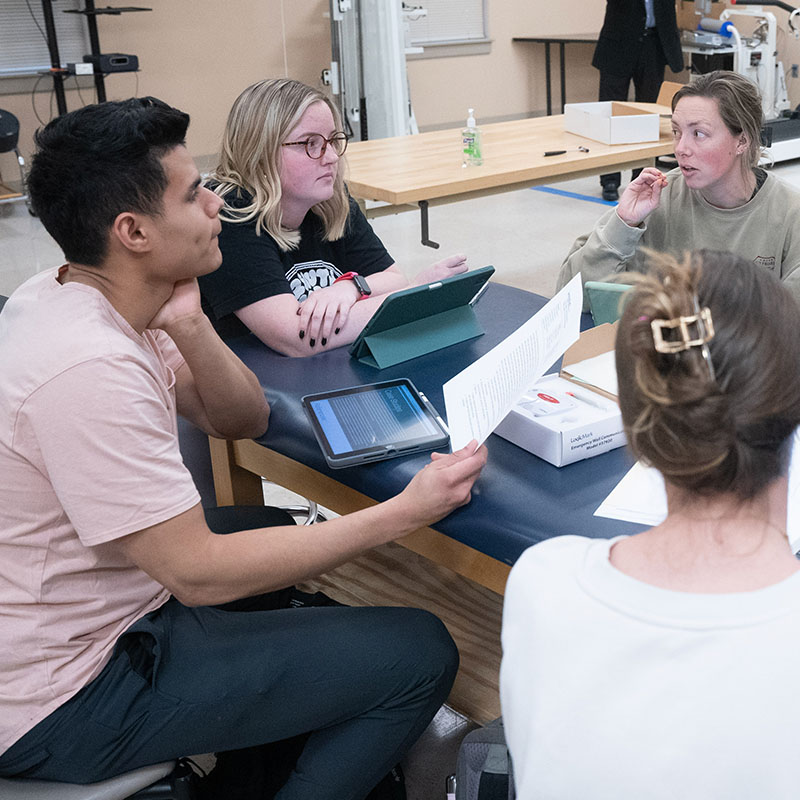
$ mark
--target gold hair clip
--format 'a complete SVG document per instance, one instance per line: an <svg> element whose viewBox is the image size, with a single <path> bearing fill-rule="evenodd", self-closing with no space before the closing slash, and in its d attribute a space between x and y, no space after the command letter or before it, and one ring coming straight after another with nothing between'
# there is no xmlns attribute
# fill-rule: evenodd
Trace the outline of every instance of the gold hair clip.
<svg viewBox="0 0 800 800"><path fill-rule="evenodd" d="M675 353L683 351L695 346L704 347L706 343L714 337L714 329L710 309L706 307L691 316L682 316L668 320L653 319L651 323L655 349L661 353ZM663 332L665 330L678 330L679 338L665 340Z"/></svg>

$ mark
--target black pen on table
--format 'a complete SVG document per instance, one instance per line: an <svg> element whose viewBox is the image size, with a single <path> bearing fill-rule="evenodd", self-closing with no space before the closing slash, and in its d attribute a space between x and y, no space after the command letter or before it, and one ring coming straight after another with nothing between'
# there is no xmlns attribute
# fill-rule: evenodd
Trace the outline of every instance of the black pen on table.
<svg viewBox="0 0 800 800"><path fill-rule="evenodd" d="M559 150L544 151L544 157L555 156L565 154L570 151L564 149ZM587 153L589 152L589 148L582 146L578 146L576 151Z"/></svg>

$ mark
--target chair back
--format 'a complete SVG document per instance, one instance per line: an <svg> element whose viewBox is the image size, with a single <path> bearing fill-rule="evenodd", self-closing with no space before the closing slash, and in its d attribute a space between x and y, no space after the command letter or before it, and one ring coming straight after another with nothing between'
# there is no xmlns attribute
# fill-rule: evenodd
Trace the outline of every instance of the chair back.
<svg viewBox="0 0 800 800"><path fill-rule="evenodd" d="M620 318L626 302L625 293L632 288L630 284L623 284L587 281L584 286L588 299L590 309L595 326L605 323L614 323Z"/></svg>
<svg viewBox="0 0 800 800"><path fill-rule="evenodd" d="M5 152L11 152L16 150L18 143L20 126L17 117L10 112L0 109L0 153Z"/></svg>

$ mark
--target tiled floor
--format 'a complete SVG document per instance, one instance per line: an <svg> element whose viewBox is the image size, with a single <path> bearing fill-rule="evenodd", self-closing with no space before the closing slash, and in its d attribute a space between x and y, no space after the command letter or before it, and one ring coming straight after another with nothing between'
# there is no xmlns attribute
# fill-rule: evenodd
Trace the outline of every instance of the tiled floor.
<svg viewBox="0 0 800 800"><path fill-rule="evenodd" d="M549 296L553 293L558 269L571 244L578 235L589 230L607 207L599 198L599 182L595 179L582 179L555 184L553 188L586 196L584 200L534 189L522 190L431 208L429 212L431 238L441 244L437 251L420 244L420 222L418 212L409 212L373 220L372 225L398 264L409 276L440 258L453 253L464 252L471 268L492 264L496 270L494 280Z"/></svg>

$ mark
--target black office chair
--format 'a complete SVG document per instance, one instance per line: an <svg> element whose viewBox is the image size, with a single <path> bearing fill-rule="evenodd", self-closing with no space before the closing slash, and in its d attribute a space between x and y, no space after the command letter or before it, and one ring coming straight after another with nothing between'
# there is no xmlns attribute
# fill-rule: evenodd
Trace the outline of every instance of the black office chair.
<svg viewBox="0 0 800 800"><path fill-rule="evenodd" d="M0 153L11 152L15 154L20 171L20 183L22 196L10 198L16 200L23 199L27 202L27 197L25 187L25 161L18 148L18 144L20 127L18 119L15 115L8 111L0 109Z"/></svg>

